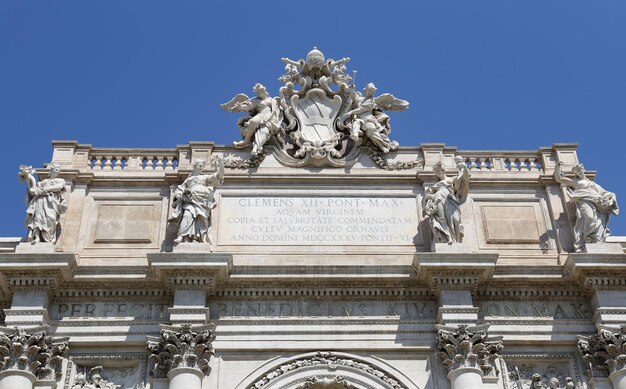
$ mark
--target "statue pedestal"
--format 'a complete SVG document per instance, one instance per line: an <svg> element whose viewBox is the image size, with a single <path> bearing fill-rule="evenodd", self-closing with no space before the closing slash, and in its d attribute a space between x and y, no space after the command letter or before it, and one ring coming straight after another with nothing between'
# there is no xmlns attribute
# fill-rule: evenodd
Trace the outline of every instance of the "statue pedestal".
<svg viewBox="0 0 626 389"><path fill-rule="evenodd" d="M175 244L172 249L172 253L208 253L213 252L213 248L211 244L206 243L192 242L180 242L182 243Z"/></svg>
<svg viewBox="0 0 626 389"><path fill-rule="evenodd" d="M583 249L583 252L587 253L598 254L596 253L605 254L623 254L624 250L620 243L608 243L586 243Z"/></svg>
<svg viewBox="0 0 626 389"><path fill-rule="evenodd" d="M450 244L446 243L431 243L431 252L442 253L469 253L476 252L476 248L464 242L459 243L454 243Z"/></svg>
<svg viewBox="0 0 626 389"><path fill-rule="evenodd" d="M20 242L16 247L15 253L23 253L36 254L41 253L46 254L55 252L55 247L53 243L45 242Z"/></svg>

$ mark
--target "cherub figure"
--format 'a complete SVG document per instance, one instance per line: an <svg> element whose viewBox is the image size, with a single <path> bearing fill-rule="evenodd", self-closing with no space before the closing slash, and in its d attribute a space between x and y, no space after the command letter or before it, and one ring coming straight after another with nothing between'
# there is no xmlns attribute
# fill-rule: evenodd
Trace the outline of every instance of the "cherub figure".
<svg viewBox="0 0 626 389"><path fill-rule="evenodd" d="M409 105L407 101L395 98L392 94L384 94L374 98L376 90L374 83L368 83L364 90L364 95L356 93L352 105L352 109L345 113L340 117L340 121L344 127L350 128L350 138L354 140L357 145L362 142L361 138L364 135L385 154L398 148L398 142L390 140L389 135L391 131L390 120L389 116L384 113L384 111L402 111L407 109Z"/></svg>
<svg viewBox="0 0 626 389"><path fill-rule="evenodd" d="M263 153L263 147L272 134L278 134L281 130L282 114L277 99L271 97L264 86L258 83L252 89L258 95L252 99L242 93L237 95L228 102L221 105L221 108L230 112L247 112L247 115L239 119L238 124L243 140L234 142L235 148L244 148L252 144L252 154L255 156Z"/></svg>
<svg viewBox="0 0 626 389"><path fill-rule="evenodd" d="M576 206L576 222L574 227L575 237L574 247L576 252L580 252L586 243L591 243L604 242L606 237L610 235L610 231L607 226L609 219L611 213L617 215L619 211L615 193L604 190L600 185L586 178L585 174L585 170L582 164L577 164L572 168L575 178L571 179L566 177L562 169L562 162L558 162L555 169L554 176L557 181L563 186L567 187L567 191L571 200Z"/></svg>
<svg viewBox="0 0 626 389"><path fill-rule="evenodd" d="M27 204L28 202L27 215L25 221L28 231L27 240L31 242L45 242L56 243L58 238L57 231L60 215L64 213L67 209L67 205L62 196L65 191L65 180L57 177L61 169L57 164L49 164L50 174L49 179L45 179L37 183L34 173L34 169L30 166L21 165L19 173L20 181L26 181L28 185L27 192Z"/></svg>

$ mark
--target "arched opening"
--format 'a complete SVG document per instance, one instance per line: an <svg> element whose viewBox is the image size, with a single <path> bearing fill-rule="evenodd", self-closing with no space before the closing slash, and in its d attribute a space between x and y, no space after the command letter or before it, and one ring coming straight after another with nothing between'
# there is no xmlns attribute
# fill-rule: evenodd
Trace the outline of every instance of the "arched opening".
<svg viewBox="0 0 626 389"><path fill-rule="evenodd" d="M390 367L380 363L373 363L355 355L343 353L321 352L314 352L301 355L282 363L262 366L237 388L246 389L417 389L415 385L409 382L407 378L396 372L392 373Z"/></svg>

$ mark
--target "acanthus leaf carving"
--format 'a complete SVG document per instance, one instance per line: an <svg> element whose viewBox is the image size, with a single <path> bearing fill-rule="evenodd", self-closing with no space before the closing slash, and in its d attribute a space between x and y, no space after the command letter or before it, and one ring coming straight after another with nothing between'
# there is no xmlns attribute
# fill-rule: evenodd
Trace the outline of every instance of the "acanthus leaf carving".
<svg viewBox="0 0 626 389"><path fill-rule="evenodd" d="M461 325L457 327L450 327L441 325L437 325L438 332L437 341L438 356L442 359L443 363L449 371L462 367L473 367L482 370L485 375L497 375L499 372L495 366L495 361L499 356L499 352L503 349L502 336L490 337L487 332L489 324L475 326Z"/></svg>
<svg viewBox="0 0 626 389"><path fill-rule="evenodd" d="M18 327L10 328L0 327L0 371L13 369L27 371L33 374L40 380L52 380L56 381L62 374L61 369L63 360L68 354L69 348L67 342L68 338L61 338L55 339L47 335L46 331L37 331L33 333L28 333L25 329Z"/></svg>
<svg viewBox="0 0 626 389"><path fill-rule="evenodd" d="M588 365L587 374L592 377L605 377L612 373L626 368L626 324L616 329L604 326L599 326L597 333L588 337L583 336L579 336L577 345L580 353Z"/></svg>
<svg viewBox="0 0 626 389"><path fill-rule="evenodd" d="M159 338L149 338L147 345L150 354L150 359L154 365L151 372L155 378L165 378L170 370L181 367L195 368L206 374L209 369L209 361L214 353L212 343L215 339L215 325L211 324L204 326L193 328L191 324L184 324L179 327L170 327L162 330Z"/></svg>

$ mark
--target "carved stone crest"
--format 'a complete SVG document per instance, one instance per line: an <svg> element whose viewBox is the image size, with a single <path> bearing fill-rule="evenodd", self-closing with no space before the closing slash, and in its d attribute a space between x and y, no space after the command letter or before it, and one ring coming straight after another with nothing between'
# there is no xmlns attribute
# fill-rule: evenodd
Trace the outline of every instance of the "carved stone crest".
<svg viewBox="0 0 626 389"><path fill-rule="evenodd" d="M339 167L353 164L360 153L360 145L366 141L368 147L374 148L385 154L398 148L398 143L388 138L391 131L390 118L383 112L407 110L409 102L398 99L387 93L375 97L376 87L370 82L362 93L356 90L354 79L346 73L346 65L351 58L343 58L339 60L326 59L322 52L315 48L304 58L297 61L282 57L286 73L278 79L284 84L280 89L278 97L271 97L264 86L257 84L253 89L258 96L251 98L244 94L239 94L220 107L230 112L244 112L248 114L239 120L238 124L243 139L234 143L237 148L252 146L251 154L256 157L266 152L265 144L275 138L273 153L277 160L287 166L328 166Z"/></svg>

